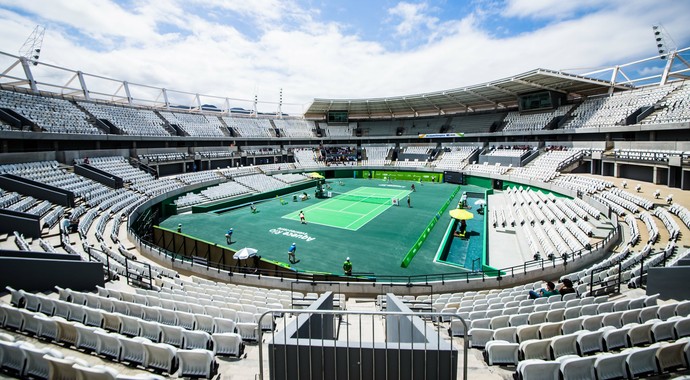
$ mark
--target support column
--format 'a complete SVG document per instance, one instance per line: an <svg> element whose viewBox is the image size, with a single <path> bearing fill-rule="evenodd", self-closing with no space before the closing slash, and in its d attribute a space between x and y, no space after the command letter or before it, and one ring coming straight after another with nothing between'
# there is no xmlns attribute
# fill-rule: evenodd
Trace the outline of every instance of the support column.
<svg viewBox="0 0 690 380"><path fill-rule="evenodd" d="M653 168L653 175L652 182L655 184L659 184L660 182L658 176L658 168L659 167L655 166Z"/></svg>
<svg viewBox="0 0 690 380"><path fill-rule="evenodd" d="M614 162L614 170L613 174L614 178L619 178L619 164L618 162Z"/></svg>

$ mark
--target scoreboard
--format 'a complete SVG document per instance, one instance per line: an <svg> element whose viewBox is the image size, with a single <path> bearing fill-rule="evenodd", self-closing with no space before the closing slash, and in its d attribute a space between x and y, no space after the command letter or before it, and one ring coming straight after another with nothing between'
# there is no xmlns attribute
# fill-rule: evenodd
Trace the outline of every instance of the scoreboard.
<svg viewBox="0 0 690 380"><path fill-rule="evenodd" d="M463 173L459 172L449 171L444 171L443 174L443 178L444 182L456 184L464 185L464 177Z"/></svg>
<svg viewBox="0 0 690 380"><path fill-rule="evenodd" d="M520 113L521 112L553 109L565 103L565 94L553 91L539 91L520 95L518 104Z"/></svg>
<svg viewBox="0 0 690 380"><path fill-rule="evenodd" d="M330 123L348 123L349 119L349 116L348 111L328 111L327 118L327 122Z"/></svg>

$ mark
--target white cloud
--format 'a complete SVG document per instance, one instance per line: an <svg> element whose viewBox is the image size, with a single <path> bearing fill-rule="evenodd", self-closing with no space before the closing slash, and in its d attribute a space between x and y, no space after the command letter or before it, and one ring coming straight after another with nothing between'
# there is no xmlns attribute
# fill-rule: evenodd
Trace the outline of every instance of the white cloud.
<svg viewBox="0 0 690 380"><path fill-rule="evenodd" d="M427 15L428 8L428 4L424 3L416 3L400 2L395 6L389 9L388 8L388 13L401 19L395 28L397 35L402 36L408 36L413 33L425 28L432 29L438 21L438 18Z"/></svg>
<svg viewBox="0 0 690 380"><path fill-rule="evenodd" d="M569 14L534 30L517 35L494 36L485 26L486 14L471 12L443 22L434 16L439 11L421 3L398 3L388 16L401 20L396 26L401 39L420 38L425 43L414 49L387 50L384 44L350 34L341 24L320 21L318 9L300 8L296 3L273 0L212 2L171 0L138 3L135 9L126 9L109 0L87 1L63 0L35 1L0 0L0 21L4 27L0 39L0 51L15 53L37 23L48 25L41 60L84 72L160 87L251 100L256 93L261 101L276 102L282 87L285 102L307 104L313 98L358 98L395 96L467 86L505 77L540 67L552 69L589 68L621 63L654 55L656 51L650 26L662 19L666 29L679 44L690 44L690 25L686 20L690 3L681 1L602 1L586 0L587 4L577 9L568 1L549 3L557 9L511 0L505 14L527 18L548 14ZM221 15L230 12L256 28L252 36L231 24ZM36 73L63 84L63 76L47 73L38 68ZM160 32L161 25L171 25L179 32L164 34ZM217 17L207 17L206 13L214 10ZM266 104L266 110L275 110L276 105ZM107 87L105 83L92 86Z"/></svg>
<svg viewBox="0 0 690 380"><path fill-rule="evenodd" d="M505 6L501 14L506 17L521 17L539 19L564 19L573 17L574 12L585 9L590 9L598 7L603 7L616 3L620 6L631 2L629 1L610 0L610 2L603 2L599 0L578 0L574 1L552 0L505 0Z"/></svg>

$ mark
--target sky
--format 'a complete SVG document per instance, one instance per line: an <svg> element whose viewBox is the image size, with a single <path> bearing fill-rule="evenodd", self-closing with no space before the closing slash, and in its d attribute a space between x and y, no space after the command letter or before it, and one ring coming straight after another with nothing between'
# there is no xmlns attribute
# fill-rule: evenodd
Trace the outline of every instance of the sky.
<svg viewBox="0 0 690 380"><path fill-rule="evenodd" d="M249 108L255 96L263 112L275 111L282 90L285 112L302 113L314 98L368 98L398 96L471 86L540 68L581 73L657 55L652 25L662 25L667 44L680 48L690 46L690 0L445 0L407 1L379 0L164 0L148 1L126 0L0 0L0 51L16 55L37 24L46 29L39 61L103 77L190 93L170 95L178 104L192 103L194 92L231 98L230 106ZM70 74L38 66L33 70L40 82L75 85ZM121 83L92 78L86 83L94 92L117 92ZM638 69L638 75L658 73L663 62ZM160 92L140 87L136 96L160 98ZM0 57L0 72L12 62L6 57ZM221 102L210 98L202 102Z"/></svg>

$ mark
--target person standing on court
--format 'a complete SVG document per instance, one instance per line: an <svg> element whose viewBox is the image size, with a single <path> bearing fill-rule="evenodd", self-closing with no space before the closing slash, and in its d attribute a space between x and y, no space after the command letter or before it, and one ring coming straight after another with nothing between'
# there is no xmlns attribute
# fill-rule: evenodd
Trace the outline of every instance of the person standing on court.
<svg viewBox="0 0 690 380"><path fill-rule="evenodd" d="M411 199L409 195L408 194L407 200L408 208L411 208Z"/></svg>
<svg viewBox="0 0 690 380"><path fill-rule="evenodd" d="M343 270L345 275L350 276L352 275L352 264L349 257L347 257L343 265Z"/></svg>
<svg viewBox="0 0 690 380"><path fill-rule="evenodd" d="M178 224L177 231L179 233L183 232L182 231L182 224Z"/></svg>
<svg viewBox="0 0 690 380"><path fill-rule="evenodd" d="M226 240L227 244L231 244L232 242L232 240L233 228L230 228L227 232L225 236L226 236Z"/></svg>
<svg viewBox="0 0 690 380"><path fill-rule="evenodd" d="M291 246L290 246L288 250L289 262L292 264L294 264L298 262L298 260L296 260L296 243L293 242Z"/></svg>
<svg viewBox="0 0 690 380"><path fill-rule="evenodd" d="M301 224L307 224L304 213L302 212L304 211L300 211L299 216Z"/></svg>

